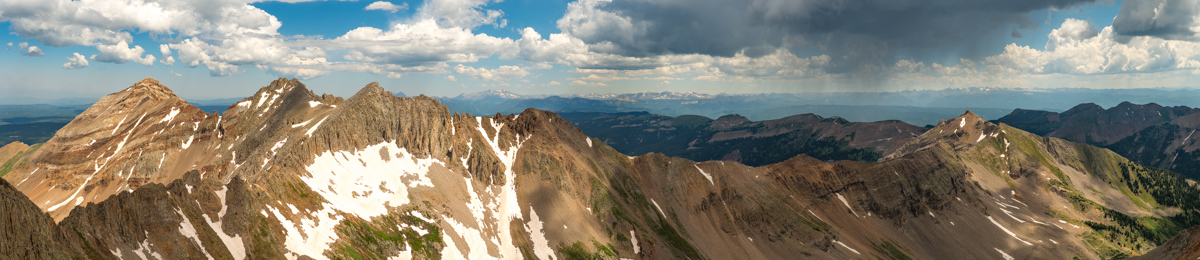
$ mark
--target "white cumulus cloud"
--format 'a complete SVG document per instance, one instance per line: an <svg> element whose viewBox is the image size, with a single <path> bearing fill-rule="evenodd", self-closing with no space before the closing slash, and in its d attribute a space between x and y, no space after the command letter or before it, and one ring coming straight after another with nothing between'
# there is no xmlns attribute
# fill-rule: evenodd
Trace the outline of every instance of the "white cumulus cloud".
<svg viewBox="0 0 1200 260"><path fill-rule="evenodd" d="M362 27L349 31L344 35L332 40L330 47L351 50L343 58L352 61L389 64L412 65L440 62L473 63L514 46L513 40L494 37L484 34L475 34L471 30L462 28L441 28L432 20L424 20L411 24L396 24L387 31L371 27Z"/></svg>
<svg viewBox="0 0 1200 260"><path fill-rule="evenodd" d="M1044 50L1011 44L1005 47L1004 52L998 55L986 58L986 62L998 71L1004 71L1030 73L1097 74L1131 72L1150 72L1185 69L1200 69L1200 43L1178 40L1170 40L1149 36L1118 36L1111 26L1097 31L1089 21L1067 19L1061 26L1050 33L1048 42Z"/></svg>
<svg viewBox="0 0 1200 260"><path fill-rule="evenodd" d="M61 68L69 69L84 68L90 65L86 57L78 53L73 53L73 56L67 57L68 62L63 64Z"/></svg>
<svg viewBox="0 0 1200 260"><path fill-rule="evenodd" d="M37 57L45 55L44 54L44 53L39 47L35 46L28 46L28 48L27 48L21 52L22 55L29 56Z"/></svg>
<svg viewBox="0 0 1200 260"><path fill-rule="evenodd" d="M417 8L416 21L427 20L434 20L438 25L449 28L453 27L464 28L474 28L482 25L495 24L500 27L497 23L503 15L501 10L487 9L483 8L485 5L496 2L500 2L503 0L429 0Z"/></svg>
<svg viewBox="0 0 1200 260"><path fill-rule="evenodd" d="M408 9L408 3L403 3L399 5L394 4L390 2L384 1L377 1L370 4L363 9L366 10L378 10L387 11L393 13L395 13L399 11Z"/></svg>
<svg viewBox="0 0 1200 260"><path fill-rule="evenodd" d="M100 53L90 56L92 60L103 62L115 63L119 64L132 61L133 62L149 66L153 65L155 58L153 55L147 54L143 56L145 50L140 46L135 45L134 47L130 48L127 42L118 42L117 44L111 45L101 45L95 46Z"/></svg>

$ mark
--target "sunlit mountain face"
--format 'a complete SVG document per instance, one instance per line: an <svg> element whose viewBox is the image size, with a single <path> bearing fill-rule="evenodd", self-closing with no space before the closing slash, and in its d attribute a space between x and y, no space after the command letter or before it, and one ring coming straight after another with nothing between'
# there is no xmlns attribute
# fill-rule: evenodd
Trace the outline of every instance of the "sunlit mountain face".
<svg viewBox="0 0 1200 260"><path fill-rule="evenodd" d="M0 259L1124 259L1195 259L1200 256L1200 151L1200 109L1200 3L1194 0L1096 1L980 1L904 0L874 1L466 0L386 1L38 1L0 0L0 57Z"/></svg>

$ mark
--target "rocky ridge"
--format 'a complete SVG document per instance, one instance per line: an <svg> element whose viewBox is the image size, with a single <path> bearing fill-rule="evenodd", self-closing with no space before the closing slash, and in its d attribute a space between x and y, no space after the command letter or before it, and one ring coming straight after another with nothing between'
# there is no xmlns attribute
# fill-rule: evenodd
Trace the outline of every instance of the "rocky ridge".
<svg viewBox="0 0 1200 260"><path fill-rule="evenodd" d="M33 250L0 251L0 254L75 252L78 258L107 259L128 257L242 259L249 258L524 258L553 259L582 257L654 259L669 258L843 259L850 258L1109 258L1121 252L1144 253L1179 231L1197 209L1172 200L1200 194L1193 189L1158 190L1173 173L1146 169L1102 149L1033 135L1009 126L987 123L970 113L941 123L877 163L847 162L826 163L803 155L759 168L721 161L698 162L652 153L631 158L588 136L554 113L531 109L515 115L478 116L452 113L429 97L399 98L372 83L348 99L315 95L296 80L279 79L231 107L224 116L200 116L193 131L209 129L193 142L205 152L166 148L181 140L179 133L103 154L118 159L158 149L178 160L152 172L161 179L78 205L60 217L40 203L16 195L0 197L6 217L32 220L20 227L0 229L0 238L32 233ZM70 168L70 162L36 161L44 150L61 151L79 131L71 129L14 173L21 178L55 179L39 167ZM124 131L135 140L155 131L170 132L174 123L140 125ZM1133 233L1126 217L1160 224L1161 229ZM63 197L70 189L42 190L16 185L23 194ZM80 189L86 198L102 194L106 183ZM151 118L172 106L158 106ZM7 184L0 184L0 192L13 193ZM47 235L57 242L38 245ZM99 117L80 122L110 121Z"/></svg>

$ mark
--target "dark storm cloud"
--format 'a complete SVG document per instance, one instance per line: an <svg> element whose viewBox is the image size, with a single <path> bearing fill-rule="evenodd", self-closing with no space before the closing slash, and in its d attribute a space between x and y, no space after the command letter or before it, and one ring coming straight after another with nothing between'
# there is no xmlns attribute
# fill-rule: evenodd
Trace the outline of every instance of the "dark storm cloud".
<svg viewBox="0 0 1200 260"><path fill-rule="evenodd" d="M1032 11L1054 8L1061 9L1093 2L1093 0L831 0L618 0L597 5L595 9L628 18L630 26L620 28L616 25L606 28L605 22L578 26L560 22L560 28L591 44L610 42L612 46L599 51L637 57L667 54L703 54L727 57L743 52L749 56L759 56L779 47L806 48L833 56L840 66L856 67L866 63L894 63L893 52L920 53L949 47L960 52L986 40L984 35L1008 36L1003 30L1011 27L1032 28L1038 25L1026 16Z"/></svg>
<svg viewBox="0 0 1200 260"><path fill-rule="evenodd" d="M1113 22L1113 29L1117 34L1125 36L1151 36L1165 39L1186 40L1196 40L1196 32L1190 29L1197 24L1195 18L1200 12L1200 5L1197 0L1136 0L1123 2L1117 15Z"/></svg>

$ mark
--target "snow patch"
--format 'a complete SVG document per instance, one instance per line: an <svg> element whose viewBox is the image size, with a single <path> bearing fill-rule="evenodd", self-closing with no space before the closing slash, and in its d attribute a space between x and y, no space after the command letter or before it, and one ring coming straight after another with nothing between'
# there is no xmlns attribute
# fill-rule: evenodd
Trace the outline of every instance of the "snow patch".
<svg viewBox="0 0 1200 260"><path fill-rule="evenodd" d="M220 239L236 260L242 260L246 258L245 247L239 235L234 236L230 236L225 233L222 227L222 221L213 222L208 215L202 215L206 223L213 229ZM219 197L222 204L221 210L217 213L217 217L224 220L225 213L228 207L225 197L227 190L223 185L221 190L216 191L217 196Z"/></svg>
<svg viewBox="0 0 1200 260"><path fill-rule="evenodd" d="M180 112L181 111L177 108L172 108L171 112L161 120L160 119L159 123L166 122L171 122L175 116L179 114Z"/></svg>
<svg viewBox="0 0 1200 260"><path fill-rule="evenodd" d="M270 104L274 104L276 99L281 96L277 94L273 94L270 100L267 104L269 105L263 110L263 111L260 115L267 112L268 111L272 108L270 105Z"/></svg>
<svg viewBox="0 0 1200 260"><path fill-rule="evenodd" d="M189 136L188 140L185 142L181 144L182 149L188 149L194 139L194 134L190 136Z"/></svg>
<svg viewBox="0 0 1200 260"><path fill-rule="evenodd" d="M965 118L962 118L960 121L959 127L961 128L965 126Z"/></svg>
<svg viewBox="0 0 1200 260"><path fill-rule="evenodd" d="M853 209L848 203L848 201L839 193L835 193L835 194L838 198L855 216L860 217Z"/></svg>
<svg viewBox="0 0 1200 260"><path fill-rule="evenodd" d="M525 227L530 233L530 237L533 243L534 249L534 255L541 259L556 259L554 251L549 245L549 242L546 238L543 229L543 224L536 212L531 206L530 209L530 220L526 223Z"/></svg>
<svg viewBox="0 0 1200 260"><path fill-rule="evenodd" d="M666 216L664 212L658 204L652 198L651 200L653 204L660 213L661 214L665 217Z"/></svg>
<svg viewBox="0 0 1200 260"><path fill-rule="evenodd" d="M319 121L306 132L306 136L311 138L311 134L317 130L320 125L329 117L327 116L324 118L323 118Z"/></svg>
<svg viewBox="0 0 1200 260"><path fill-rule="evenodd" d="M1032 246L1033 244L1024 240L1020 238L1014 233L1009 230L996 221L990 216L986 217L995 225L999 228L1006 233L1024 244Z"/></svg>
<svg viewBox="0 0 1200 260"><path fill-rule="evenodd" d="M303 122L296 124L292 125L291 128L296 128L307 125L307 124L311 122L311 119L310 119Z"/></svg>
<svg viewBox="0 0 1200 260"><path fill-rule="evenodd" d="M409 183L414 183L422 186L433 187L431 180L426 176L431 166L439 161L431 158L416 158L405 149L398 147L392 142L386 142L369 146L361 150L351 152L345 151L327 151L319 155L306 169L312 175L300 178L329 202L323 206L366 219L388 213L386 206L397 207L409 203L408 193ZM387 149L389 158L382 158L378 150ZM381 191L379 187L387 187Z"/></svg>
<svg viewBox="0 0 1200 260"><path fill-rule="evenodd" d="M589 147L593 147L593 146L591 138L585 138L585 140L586 140Z"/></svg>
<svg viewBox="0 0 1200 260"><path fill-rule="evenodd" d="M123 123L124 121L128 116L128 114L126 114L122 119L119 124L116 127L115 126L110 134L110 135L115 134L115 133L120 127ZM95 140L91 141L94 142L94 141ZM89 145L91 144L90 142Z"/></svg>
<svg viewBox="0 0 1200 260"><path fill-rule="evenodd" d="M1014 220L1019 222L1020 223L1025 223L1025 221L1018 218L1013 215L1011 211L1005 210L1004 208L1000 208L1001 211Z"/></svg>
<svg viewBox="0 0 1200 260"><path fill-rule="evenodd" d="M819 220L823 221L825 220L823 220L818 216L810 210L807 210L808 212Z"/></svg>
<svg viewBox="0 0 1200 260"><path fill-rule="evenodd" d="M840 245L845 248L854 253L857 254L862 255L858 251L848 246L842 242L837 240L833 240L831 241L839 245Z"/></svg>
<svg viewBox="0 0 1200 260"><path fill-rule="evenodd" d="M304 182L328 202L322 204L322 210L313 213L311 218L300 217L300 228L282 216L278 209L270 208L274 216L280 220L287 232L285 246L288 250L323 260L322 252L338 238L333 228L341 223L342 218L338 213L344 213L367 219L387 213L388 207L397 207L409 203L407 182L432 187L432 182L426 176L430 168L438 160L430 158L416 158L403 149L390 142L384 142L356 151L327 151L317 156L311 165L305 168L311 175L299 177ZM387 149L389 158L381 158L380 149ZM378 189L385 186L386 190Z"/></svg>
<svg viewBox="0 0 1200 260"><path fill-rule="evenodd" d="M277 149L281 148L287 141L289 139L285 137L286 138L274 144L270 150L272 154L272 156L275 156L277 153Z"/></svg>
<svg viewBox="0 0 1200 260"><path fill-rule="evenodd" d="M635 232L634 230L630 230L630 234L631 242L633 246L633 249L635 254L639 254L640 252L640 247L637 241L637 237Z"/></svg>
<svg viewBox="0 0 1200 260"><path fill-rule="evenodd" d="M251 101L247 100L246 101L242 101L238 103L237 102L237 107L242 108L249 108Z"/></svg>
<svg viewBox="0 0 1200 260"><path fill-rule="evenodd" d="M1013 260L1016 258L1014 258L1003 251L999 249L995 248L994 249L998 252L999 252L1004 260Z"/></svg>
<svg viewBox="0 0 1200 260"><path fill-rule="evenodd" d="M188 218L180 209L176 209L176 212L182 219L181 225L179 231L183 236L190 238L195 242L197 246L205 250L205 255L209 260L213 259L210 253L208 253L206 248L204 248L203 244L198 236L194 227Z"/></svg>
<svg viewBox="0 0 1200 260"><path fill-rule="evenodd" d="M317 101L310 101L308 102L310 106L311 107L315 107L322 104L321 102Z"/></svg>
<svg viewBox="0 0 1200 260"><path fill-rule="evenodd" d="M93 175L88 177L82 185L80 185L76 192L72 194L72 195L62 202L58 204L52 206L47 209L47 212L51 212L67 204L79 194L95 175L94 173ZM81 199L83 197L78 197ZM77 201L76 205L79 203Z"/></svg>
<svg viewBox="0 0 1200 260"><path fill-rule="evenodd" d="M715 185L710 174L706 172L702 169L697 166L699 165L694 165L695 168L702 174L707 178L710 183L710 185ZM590 144L590 140L589 138L589 142Z"/></svg>
<svg viewBox="0 0 1200 260"><path fill-rule="evenodd" d="M149 242L150 242L149 235L148 231L144 231L146 239L139 243L139 247L133 250L134 253L139 256L139 259L153 259L146 256L150 256L154 259L163 259L161 255L157 252L151 251Z"/></svg>
<svg viewBox="0 0 1200 260"><path fill-rule="evenodd" d="M261 107L266 100L266 96L270 93L266 92L264 92L259 95L258 101L255 106L255 108L257 108Z"/></svg>
<svg viewBox="0 0 1200 260"><path fill-rule="evenodd" d="M1080 228L1080 227L1071 223L1067 222L1063 220L1059 220L1060 223L1066 224L1071 226L1077 229Z"/></svg>

